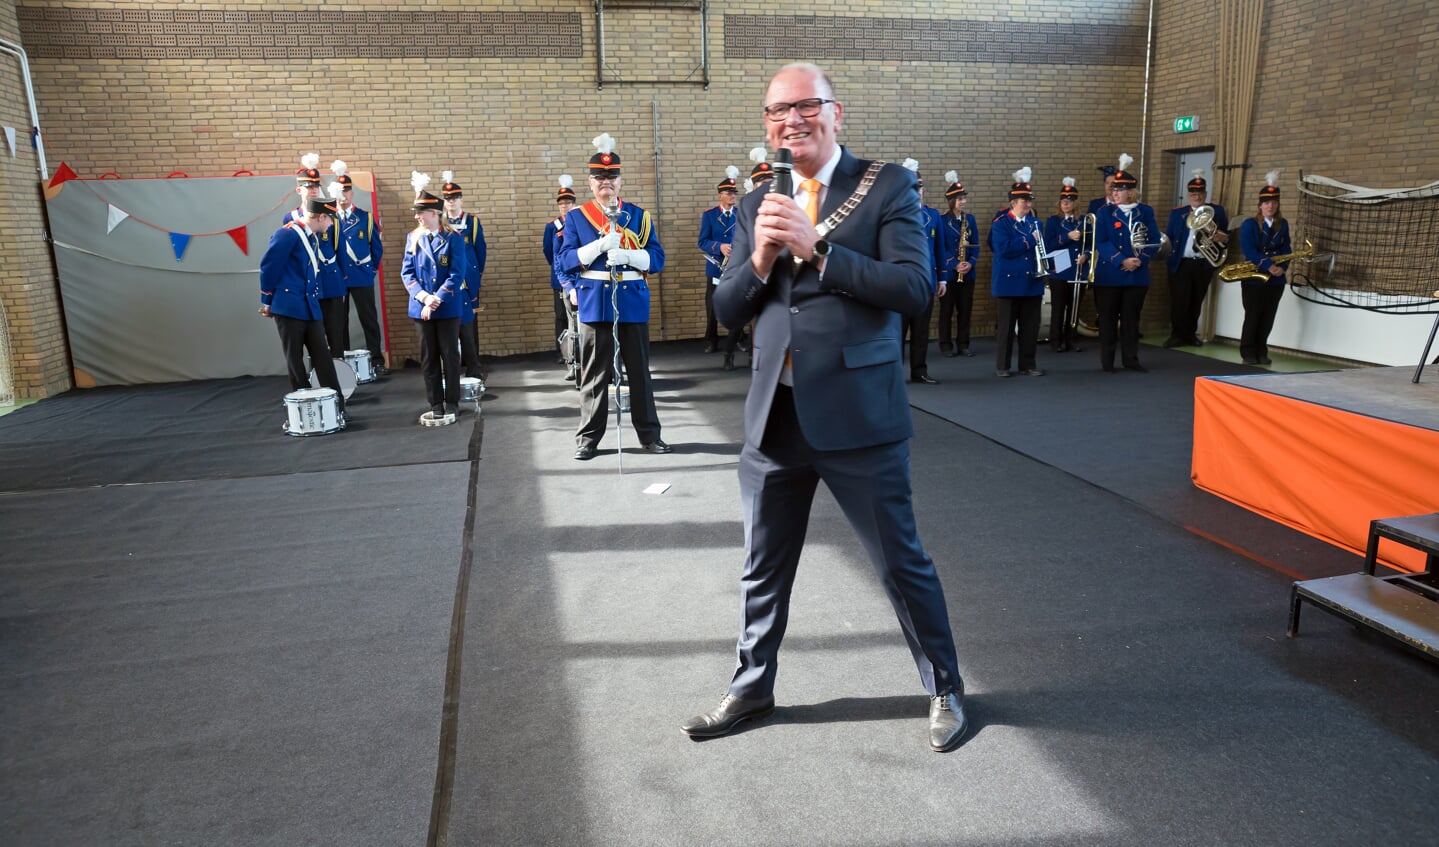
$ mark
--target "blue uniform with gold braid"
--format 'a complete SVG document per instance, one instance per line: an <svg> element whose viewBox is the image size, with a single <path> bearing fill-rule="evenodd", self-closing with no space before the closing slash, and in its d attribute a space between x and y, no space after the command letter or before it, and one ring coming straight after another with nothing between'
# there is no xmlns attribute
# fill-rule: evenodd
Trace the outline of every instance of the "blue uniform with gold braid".
<svg viewBox="0 0 1439 847"><path fill-rule="evenodd" d="M705 296L706 324L704 337L708 351L719 343L718 325L713 306L714 287L721 276L725 258L721 249L722 245L732 244L737 216L736 207L732 207L727 213L716 206L703 212L697 243L698 247L706 255L705 268L706 289ZM740 335L738 331L727 328L724 350L727 357L734 354Z"/></svg>
<svg viewBox="0 0 1439 847"><path fill-rule="evenodd" d="M618 324L620 351L630 389L631 422L643 445L660 441L661 431L651 387L648 330L650 296L646 275L627 267L618 269L621 278L615 291L605 253L600 253L588 267L582 263L578 249L598 239L611 228L598 202L591 200L567 213L556 268L573 275L580 325L580 366L581 416L576 438L579 449L596 448L606 429L614 347L613 324ZM621 202L615 223L621 233L621 249L642 250L649 255L649 273L659 273L665 265L665 253L650 214L636 205Z"/></svg>
<svg viewBox="0 0 1439 847"><path fill-rule="evenodd" d="M1199 345L1198 324L1202 306L1212 281L1215 268L1195 250L1192 256L1186 257L1185 253L1193 234L1186 223L1194 208L1187 203L1173 209L1169 215L1165 232L1174 248L1166 261L1169 273L1171 330L1165 346ZM1214 211L1214 223L1218 231L1228 233L1229 220L1223 205L1210 203Z"/></svg>
<svg viewBox="0 0 1439 847"><path fill-rule="evenodd" d="M1138 359L1139 319L1150 282L1150 265L1157 254L1160 231L1152 208L1142 203L1104 206L1097 215L1096 246L1099 260L1096 269L1095 299L1098 311L1101 365L1105 371L1114 371L1114 357L1117 345L1124 368L1143 371ZM1141 264L1133 271L1123 270L1123 262L1136 257ZM1137 233L1142 243L1153 246L1135 247Z"/></svg>
<svg viewBox="0 0 1439 847"><path fill-rule="evenodd" d="M375 297L375 282L379 264L383 254L383 244L380 230L369 212L352 205L338 216L332 229L348 295L345 323L345 348L350 349L348 313L350 306L356 310L365 338L365 347L370 352L372 366L378 371L384 367L383 343Z"/></svg>
<svg viewBox="0 0 1439 847"><path fill-rule="evenodd" d="M1044 275L1037 275L1036 246L1043 248L1043 231L1041 222L1031 214L1018 219L1008 211L993 221L987 241L992 251L991 290L996 302L997 316L996 345L996 373L1008 375L1013 355L1021 372L1038 372L1036 351L1045 282Z"/></svg>
<svg viewBox="0 0 1439 847"><path fill-rule="evenodd" d="M970 330L977 265L980 252L977 224L973 214L964 213L959 216L946 212L941 219L942 244L941 249L941 272L947 283L946 295L941 301L938 325L940 348L947 353L953 350L966 355L970 344ZM961 261L970 263L970 269L962 276L957 272ZM954 320L954 331L951 335L951 320Z"/></svg>
<svg viewBox="0 0 1439 847"><path fill-rule="evenodd" d="M1264 281L1242 280L1241 293L1245 312L1240 341L1240 350L1243 361L1248 364L1270 364L1267 341L1275 320L1278 308L1289 279L1287 272L1288 262L1277 263L1287 269L1285 274L1277 276L1267 273L1275 263L1271 257L1291 253L1292 247L1288 222L1281 217L1269 223L1258 217L1245 219L1240 229L1240 245L1246 261L1254 263L1258 270L1266 273L1267 277Z"/></svg>

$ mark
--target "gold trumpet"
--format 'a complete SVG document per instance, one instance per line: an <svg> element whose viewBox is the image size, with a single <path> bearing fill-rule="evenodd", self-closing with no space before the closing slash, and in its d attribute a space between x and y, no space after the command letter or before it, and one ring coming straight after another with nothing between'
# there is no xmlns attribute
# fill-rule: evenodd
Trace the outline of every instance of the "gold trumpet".
<svg viewBox="0 0 1439 847"><path fill-rule="evenodd" d="M1219 274L1220 279L1226 282L1231 282L1249 279L1257 281L1267 281L1272 276L1266 271L1260 271L1256 263L1248 262L1242 262L1228 265L1220 269ZM1318 252L1310 240L1306 238L1303 248L1291 253L1268 257L1272 263L1278 263L1311 258Z"/></svg>
<svg viewBox="0 0 1439 847"><path fill-rule="evenodd" d="M1213 237L1217 230L1215 220L1215 211L1211 205L1202 205L1190 213L1186 218L1186 226L1195 233L1195 250L1212 266L1217 268L1224 264L1227 254L1227 246L1214 241Z"/></svg>

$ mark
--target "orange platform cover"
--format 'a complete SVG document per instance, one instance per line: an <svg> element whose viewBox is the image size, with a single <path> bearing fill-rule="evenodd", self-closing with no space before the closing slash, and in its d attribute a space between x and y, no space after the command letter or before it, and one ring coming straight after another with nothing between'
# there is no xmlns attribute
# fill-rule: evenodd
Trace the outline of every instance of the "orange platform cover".
<svg viewBox="0 0 1439 847"><path fill-rule="evenodd" d="M1370 520L1439 511L1439 432L1285 397L1222 380L1199 378L1195 384L1194 438L1191 476L1197 487L1312 536L1364 555ZM1410 573L1424 570L1424 554L1386 541L1380 547L1381 562Z"/></svg>

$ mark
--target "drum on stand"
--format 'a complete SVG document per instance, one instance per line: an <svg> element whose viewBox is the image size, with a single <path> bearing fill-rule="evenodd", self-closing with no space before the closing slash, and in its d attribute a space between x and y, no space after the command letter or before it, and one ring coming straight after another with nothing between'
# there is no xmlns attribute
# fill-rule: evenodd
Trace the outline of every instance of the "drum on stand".
<svg viewBox="0 0 1439 847"><path fill-rule="evenodd" d="M331 388L313 388L294 391L285 395L284 402L287 412L287 422L283 428L286 433L293 436L305 436L331 434L345 427L343 415L339 410L339 400L337 392Z"/></svg>
<svg viewBox="0 0 1439 847"><path fill-rule="evenodd" d="M343 359L334 359L333 362L343 398L348 400L354 392L357 384L356 371ZM309 373L309 378L312 389L322 387L319 381L317 372L312 368Z"/></svg>
<svg viewBox="0 0 1439 847"><path fill-rule="evenodd" d="M484 390L483 382L480 379L472 377L462 377L460 380L461 392L461 400L479 403Z"/></svg>
<svg viewBox="0 0 1439 847"><path fill-rule="evenodd" d="M346 350L344 356L344 361L354 370L356 384L365 384L375 381L377 377L371 358L370 351L366 349Z"/></svg>

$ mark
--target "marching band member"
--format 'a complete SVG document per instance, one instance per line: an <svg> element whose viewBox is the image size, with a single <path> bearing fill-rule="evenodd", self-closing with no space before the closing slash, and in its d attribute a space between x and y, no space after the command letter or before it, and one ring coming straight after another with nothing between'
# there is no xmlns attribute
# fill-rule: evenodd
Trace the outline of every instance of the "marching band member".
<svg viewBox="0 0 1439 847"><path fill-rule="evenodd" d="M1288 222L1280 213L1280 190L1277 184L1279 170L1266 173L1266 185L1258 192L1258 213L1242 222L1240 233L1240 244L1246 260L1268 275L1265 281L1242 280L1241 291L1245 315L1241 331L1240 350L1244 364L1273 364L1268 354L1267 343L1287 281L1287 262L1275 262L1271 257L1293 252Z"/></svg>
<svg viewBox="0 0 1439 847"><path fill-rule="evenodd" d="M298 219L289 221L273 234L260 263L260 314L275 321L287 367L291 389L296 391L311 387L304 357L307 350L321 386L336 390L339 411L344 412L344 398L324 335L320 303L322 267L319 255L322 238L333 222L335 205L319 198L305 200L304 212Z"/></svg>
<svg viewBox="0 0 1439 847"><path fill-rule="evenodd" d="M565 216L575 205L576 197L572 188L573 180L569 174L563 174L558 178L560 188L556 196L558 215L545 226L542 247L550 273L550 285L554 295L555 332L557 340L558 362L567 365L566 381L576 380L578 371L575 353L577 334L575 311L567 296L561 275L555 264L563 229Z"/></svg>
<svg viewBox="0 0 1439 847"><path fill-rule="evenodd" d="M344 355L348 308L346 297L347 292L343 271L335 251L334 233L329 237L319 240L317 258L320 264L320 306L322 313L322 324L331 358L342 359ZM296 171L296 192L300 198L300 206L285 213L281 224L287 224L301 220L306 215L306 203L311 199L325 200L320 173L317 167L321 158L315 153L307 153L301 159L302 167Z"/></svg>
<svg viewBox="0 0 1439 847"><path fill-rule="evenodd" d="M444 171L441 176L444 181L441 192L448 226L461 236L468 251L465 282L463 286L466 302L460 313L460 351L464 376L482 378L479 355L477 315L479 295L486 258L486 243L478 214L463 212L463 192L460 186L453 182L453 171Z"/></svg>
<svg viewBox="0 0 1439 847"><path fill-rule="evenodd" d="M666 454L673 449L660 438L661 431L651 387L648 324L651 299L645 274L661 272L666 257L650 213L633 204L621 201L621 159L614 151L615 140L606 132L593 140L597 152L589 161L589 186L594 198L567 214L557 263L561 269L578 276L570 295L579 312L581 355L581 411L575 459L585 461L593 458L606 429L616 333L629 384L631 420L645 453Z"/></svg>
<svg viewBox="0 0 1439 847"><path fill-rule="evenodd" d="M938 297L940 305L938 324L941 352L950 357L975 355L969 349L971 320L975 282L975 270L980 252L975 217L966 213L967 192L955 171L949 171L944 175L948 186L945 193L948 209L941 222L942 243L941 254L946 291ZM954 334L950 335L952 317L954 322Z"/></svg>
<svg viewBox="0 0 1439 847"><path fill-rule="evenodd" d="M773 178L774 174L772 167L766 160L767 152L765 146L761 145L750 150L749 158L756 163L745 183L746 193L751 192Z"/></svg>
<svg viewBox="0 0 1439 847"><path fill-rule="evenodd" d="M942 222L940 213L923 203L923 179L918 170L918 161L910 157L903 161L904 167L914 172L916 177L916 190L921 205L922 225L930 258L930 279L931 295L929 303L922 313L905 318L905 327L910 339L909 346L910 382L931 385L939 384L938 380L929 376L927 370L927 355L929 343L929 329L936 295L943 296L948 287L939 272L944 265L941 228Z"/></svg>
<svg viewBox="0 0 1439 847"><path fill-rule="evenodd" d="M296 192L299 198L298 207L288 211L282 218L281 225L303 219L306 213L306 202L310 199L323 199L322 181L318 166L320 159L319 155L312 152L301 157L301 166L296 172Z"/></svg>
<svg viewBox="0 0 1439 847"><path fill-rule="evenodd" d="M1134 159L1123 153L1119 159L1119 166L1110 185L1110 205L1101 208L1097 214L1096 245L1099 259L1094 290L1099 316L1101 366L1105 372L1115 372L1114 358L1117 342L1124 369L1143 372L1148 370L1138 360L1139 318L1150 281L1149 265L1158 252L1161 236L1152 207L1137 202L1137 178L1125 170Z"/></svg>
<svg viewBox="0 0 1439 847"><path fill-rule="evenodd" d="M1045 227L1045 241L1047 253L1065 249L1069 254L1071 269L1062 276L1049 275L1048 282L1051 298L1051 317L1049 331L1050 347L1055 353L1081 349L1075 344L1074 313L1078 300L1074 279L1083 277L1087 269L1088 255L1080 250L1085 222L1075 211L1078 193L1074 177L1064 177L1056 214L1047 219Z"/></svg>
<svg viewBox="0 0 1439 847"><path fill-rule="evenodd" d="M1032 172L1028 166L1013 173L1008 210L993 221L987 241L993 254L992 291L997 308L996 355L996 377L1011 377L1010 362L1017 340L1019 372L1027 376L1043 376L1044 372L1037 367L1036 350L1044 287L1044 270L1037 258L1044 250L1042 224L1031 213L1033 205Z"/></svg>
<svg viewBox="0 0 1439 847"><path fill-rule="evenodd" d="M1196 169L1186 187L1188 203L1172 209L1166 227L1166 235L1176 247L1166 260L1169 273L1171 331L1163 347L1202 346L1203 342L1197 337L1198 323L1203 303L1210 287L1215 269L1196 249L1196 232L1187 225L1188 217L1207 202L1207 187L1203 169ZM1212 204L1214 226L1213 241L1222 246L1229 240L1229 220L1223 205Z"/></svg>
<svg viewBox="0 0 1439 847"><path fill-rule="evenodd" d="M468 308L463 290L470 250L462 235L452 230L444 218L441 200L424 190L430 179L428 175L414 172L411 181L417 193L412 209L418 226L408 234L401 269L401 279L409 295L408 315L416 322L421 344L421 366L431 415L439 419L447 413L458 415L461 394L459 340L461 310Z"/></svg>
<svg viewBox="0 0 1439 847"><path fill-rule="evenodd" d="M334 242L347 292L345 313L343 321L345 329L345 348L349 349L349 306L353 303L361 325L375 375L388 374L384 358L383 341L376 303L375 288L376 275L383 252L382 234L372 215L353 204L353 179L347 174L347 164L337 159L330 167L336 178L335 186L340 188L335 197L337 212Z"/></svg>
<svg viewBox="0 0 1439 847"><path fill-rule="evenodd" d="M705 271L705 301L706 323L704 353L714 352L719 341L718 326L713 307L714 288L717 284L730 252L734 234L735 218L734 207L737 201L737 188L738 168L730 166L726 168L726 178L717 183L718 205L703 212L697 244L706 258ZM733 370L733 359L740 332L726 328L727 332L723 343L724 351L723 370Z"/></svg>
<svg viewBox="0 0 1439 847"><path fill-rule="evenodd" d="M1101 208L1111 205L1110 192L1117 170L1114 165L1104 165L1097 168L1104 176L1104 189L1101 196L1090 201L1086 213L1097 214Z"/></svg>

